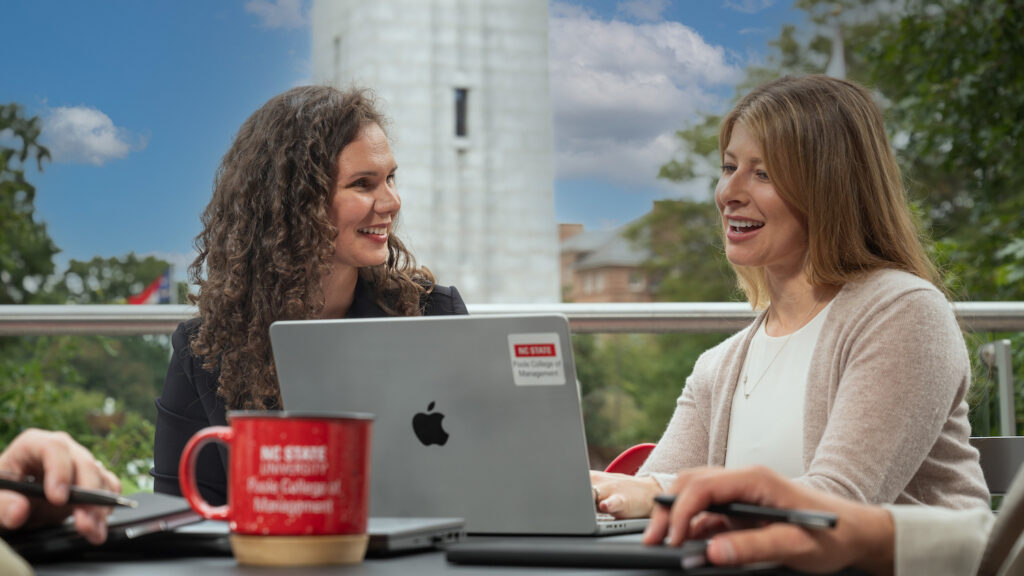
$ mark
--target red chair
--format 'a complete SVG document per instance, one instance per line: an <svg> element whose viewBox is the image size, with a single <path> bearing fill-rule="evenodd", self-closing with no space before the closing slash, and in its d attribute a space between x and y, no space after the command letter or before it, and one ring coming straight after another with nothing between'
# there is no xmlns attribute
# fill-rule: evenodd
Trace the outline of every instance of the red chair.
<svg viewBox="0 0 1024 576"><path fill-rule="evenodd" d="M625 450L619 455L606 467L605 472L618 473L630 475L634 475L646 460L650 452L656 445L652 443L641 443L633 446Z"/></svg>

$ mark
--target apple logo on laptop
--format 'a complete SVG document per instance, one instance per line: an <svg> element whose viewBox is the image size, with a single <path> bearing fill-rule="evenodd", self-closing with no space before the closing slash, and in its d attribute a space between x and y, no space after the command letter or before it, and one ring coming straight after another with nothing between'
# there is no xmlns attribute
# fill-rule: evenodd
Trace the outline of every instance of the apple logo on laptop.
<svg viewBox="0 0 1024 576"><path fill-rule="evenodd" d="M435 403L432 401L428 406L427 412L421 412L414 415L412 422L412 427L419 441L424 445L436 444L441 446L445 445L448 439L449 435L443 428L442 422L444 414L437 412L430 413L433 409Z"/></svg>

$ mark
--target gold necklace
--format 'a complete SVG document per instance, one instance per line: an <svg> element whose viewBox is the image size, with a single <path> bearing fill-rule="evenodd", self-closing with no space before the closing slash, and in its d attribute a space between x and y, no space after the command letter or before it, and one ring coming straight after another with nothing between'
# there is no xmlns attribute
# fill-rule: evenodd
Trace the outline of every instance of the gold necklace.
<svg viewBox="0 0 1024 576"><path fill-rule="evenodd" d="M799 326L786 337L782 344L772 357L767 366L749 390L747 387L749 375L749 369L745 372L742 384L745 399L748 399L752 393L761 382L774 363L795 333L801 329L809 321L820 302L817 297L810 311ZM768 319L766 314L765 327Z"/></svg>

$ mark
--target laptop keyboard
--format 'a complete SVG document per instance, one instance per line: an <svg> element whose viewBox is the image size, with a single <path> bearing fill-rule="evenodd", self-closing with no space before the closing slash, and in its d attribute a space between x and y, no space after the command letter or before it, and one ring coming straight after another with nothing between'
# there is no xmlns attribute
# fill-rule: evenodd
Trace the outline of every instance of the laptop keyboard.
<svg viewBox="0 0 1024 576"><path fill-rule="evenodd" d="M605 534L618 533L641 532L646 528L649 519L645 518L623 519L617 518L610 514L596 512L596 524L599 534Z"/></svg>

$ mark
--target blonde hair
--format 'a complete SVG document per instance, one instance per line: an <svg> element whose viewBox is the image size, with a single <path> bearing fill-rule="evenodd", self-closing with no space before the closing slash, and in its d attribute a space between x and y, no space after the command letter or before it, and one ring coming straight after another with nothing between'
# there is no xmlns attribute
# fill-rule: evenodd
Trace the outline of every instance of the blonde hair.
<svg viewBox="0 0 1024 576"><path fill-rule="evenodd" d="M866 89L853 82L820 75L782 78L761 85L743 98L723 120L719 140L722 159L734 126L740 122L760 144L764 162L778 195L796 211L809 236L805 267L809 282L816 286L840 286L866 272L884 268L902 269L931 282L941 289L936 268L928 258L918 229L909 208L898 165L885 134L881 113ZM733 266L740 286L755 309L765 307L770 301L764 268Z"/></svg>

